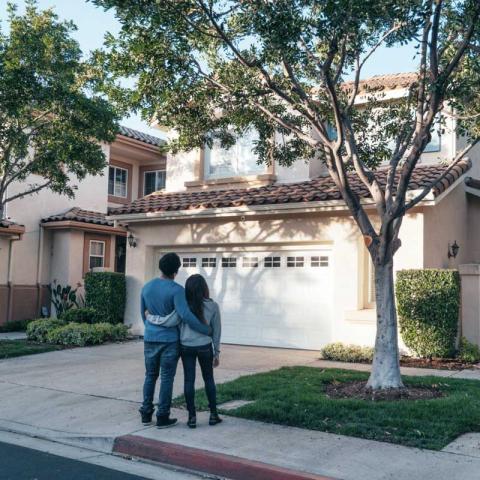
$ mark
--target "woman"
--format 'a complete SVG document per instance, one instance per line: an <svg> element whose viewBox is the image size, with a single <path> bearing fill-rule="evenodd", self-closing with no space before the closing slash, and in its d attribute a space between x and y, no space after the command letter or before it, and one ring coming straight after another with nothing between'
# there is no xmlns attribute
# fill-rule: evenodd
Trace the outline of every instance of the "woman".
<svg viewBox="0 0 480 480"><path fill-rule="evenodd" d="M217 412L216 397L216 387L212 368L219 366L221 327L221 320L219 307L217 303L210 299L208 286L203 276L196 274L188 278L185 285L185 291L187 302L191 310L201 322L212 327L212 337L201 334L193 330L184 321L180 325L181 357L184 370L184 391L189 417L187 425L191 428L196 428L195 387L196 361L198 360L205 385L205 389L209 404L210 412L209 425L216 425L222 421Z"/></svg>
<svg viewBox="0 0 480 480"><path fill-rule="evenodd" d="M222 421L217 412L216 397L216 387L212 368L219 366L221 327L220 311L217 303L210 299L208 286L203 276L195 274L188 278L185 287L185 291L187 302L191 310L201 322L212 327L212 337L201 334L190 328L185 322L181 322L175 311L165 317L153 315L146 311L147 321L158 325L169 326L180 325L181 358L184 370L184 394L189 415L187 425L191 428L196 428L195 387L196 363L198 359L204 382L210 410L209 425L216 425Z"/></svg>

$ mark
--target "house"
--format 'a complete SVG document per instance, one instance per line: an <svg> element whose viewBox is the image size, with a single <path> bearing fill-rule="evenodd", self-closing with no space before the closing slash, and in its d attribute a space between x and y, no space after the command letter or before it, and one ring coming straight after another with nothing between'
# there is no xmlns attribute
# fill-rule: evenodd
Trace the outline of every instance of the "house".
<svg viewBox="0 0 480 480"><path fill-rule="evenodd" d="M0 221L0 325L8 321L39 317L43 307L51 311L47 286L55 281L59 284L76 286L82 283L85 272L95 268L125 272L126 228L106 218L108 209L128 204L138 198L164 187L166 159L160 152L161 139L122 126L113 144L101 145L108 161L102 175L90 176L79 183L74 200L43 189L38 194L13 201L7 205L7 220ZM22 189L21 184L11 186L11 194Z"/></svg>
<svg viewBox="0 0 480 480"><path fill-rule="evenodd" d="M134 332L141 334L144 329L139 314L140 291L144 282L159 274L158 261L163 253L174 250L181 256L183 266L177 280L182 284L190 274L200 273L206 277L213 297L220 303L223 314L223 341L237 344L316 349L334 340L368 345L373 343L375 334L374 292L371 263L361 236L337 190L317 160L299 161L290 168L258 165L251 149L255 134L249 133L227 152L218 146L166 157L166 189L111 209L107 219L128 226L137 246L127 248L126 267L128 294L125 322L132 325ZM470 159L463 161L404 219L401 232L402 245L395 257L395 269L416 268L457 268L460 264L480 263L479 233L480 223L480 151L471 150ZM435 133L414 174L410 185L411 191L420 189L446 169L444 161L452 158L462 146L463 139L456 134L454 117L446 113L444 130ZM414 76L410 74L377 76L361 85L374 84L383 88L389 99L404 95ZM467 307L470 316L464 330L471 340L479 342L478 307ZM353 187L369 209L368 193L360 182L352 180ZM456 241L460 248L456 257L451 256L451 246ZM468 277L478 282L478 275Z"/></svg>

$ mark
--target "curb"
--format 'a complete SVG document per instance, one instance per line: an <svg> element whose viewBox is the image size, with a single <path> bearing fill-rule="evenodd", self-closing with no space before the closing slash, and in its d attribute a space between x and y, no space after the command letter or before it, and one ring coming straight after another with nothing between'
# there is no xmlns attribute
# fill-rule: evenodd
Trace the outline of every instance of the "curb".
<svg viewBox="0 0 480 480"><path fill-rule="evenodd" d="M113 453L146 459L173 466L185 468L190 470L228 478L234 480L338 480L333 478L296 471L273 465L224 454L146 438L134 435L124 435L116 438L114 442Z"/></svg>

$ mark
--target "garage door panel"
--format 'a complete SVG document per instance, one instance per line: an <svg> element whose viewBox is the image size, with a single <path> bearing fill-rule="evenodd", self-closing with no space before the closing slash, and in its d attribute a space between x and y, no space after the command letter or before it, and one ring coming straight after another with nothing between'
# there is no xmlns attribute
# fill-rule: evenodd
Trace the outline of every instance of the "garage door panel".
<svg viewBox="0 0 480 480"><path fill-rule="evenodd" d="M297 348L318 349L331 340L332 317L331 313L332 297L332 283L330 251L325 249L302 251L286 251L199 253L184 252L180 254L185 267L181 269L177 281L183 285L189 276L198 272L205 277L209 286L211 297L219 303L222 314L222 342L229 343Z"/></svg>

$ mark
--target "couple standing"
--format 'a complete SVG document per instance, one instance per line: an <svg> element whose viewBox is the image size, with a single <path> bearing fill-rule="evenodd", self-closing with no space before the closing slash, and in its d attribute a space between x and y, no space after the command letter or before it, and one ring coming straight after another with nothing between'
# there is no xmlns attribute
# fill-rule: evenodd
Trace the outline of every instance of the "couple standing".
<svg viewBox="0 0 480 480"><path fill-rule="evenodd" d="M140 409L143 424L151 423L154 410L153 401L156 382L160 372L160 391L157 412L157 427L164 428L177 424L177 419L170 417L173 386L178 361L180 356L184 369L184 392L189 416L187 425L191 428L196 428L195 391L195 375L197 358L200 365L210 409L209 425L216 425L222 421L217 412L216 403L216 388L212 368L219 365L221 326L219 306L209 296L208 286L204 278L197 274L189 277L184 288L174 281L181 265L179 256L175 253L166 253L160 260L159 265L161 276L150 281L144 285L141 295L141 313L145 328L144 332L145 380L143 390L143 403Z"/></svg>

